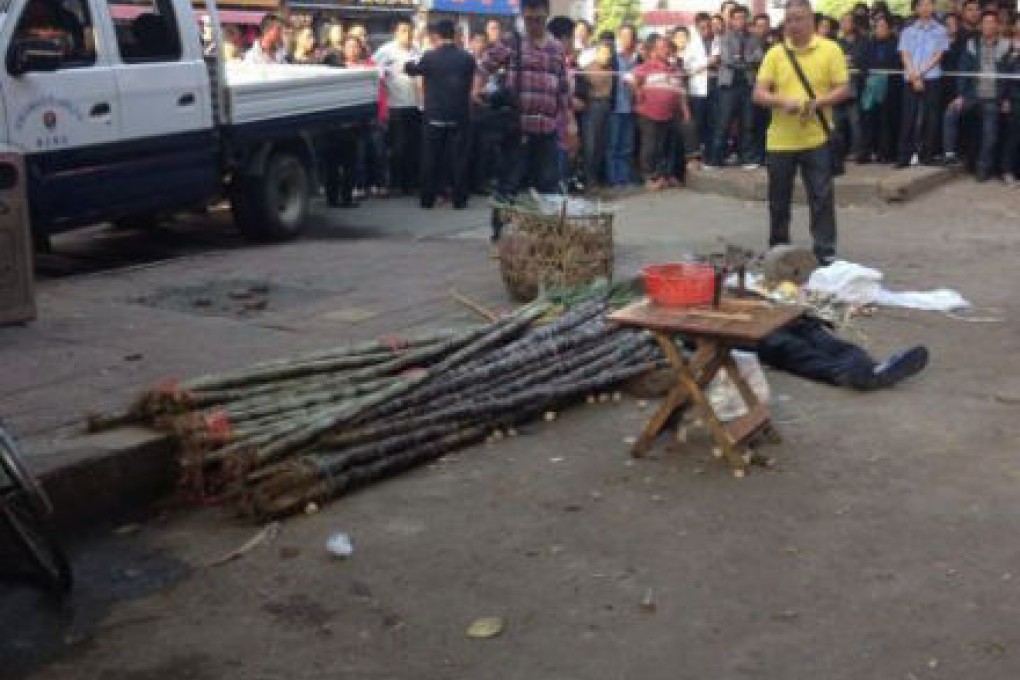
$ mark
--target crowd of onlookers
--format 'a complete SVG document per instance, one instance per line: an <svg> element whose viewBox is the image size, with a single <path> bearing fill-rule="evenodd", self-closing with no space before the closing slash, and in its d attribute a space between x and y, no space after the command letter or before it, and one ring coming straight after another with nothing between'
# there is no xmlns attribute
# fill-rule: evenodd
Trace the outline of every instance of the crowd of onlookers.
<svg viewBox="0 0 1020 680"><path fill-rule="evenodd" d="M336 22L291 29L279 17L267 16L255 41L246 47L237 32L228 31L224 47L228 57L259 63L317 63L350 68L377 68L382 74L377 121L348 139L333 177L332 204L353 205L361 197L417 192L424 178L430 189L421 202L427 207L449 195L460 208L468 195L518 189L499 180L522 145L548 141L549 148L524 149L544 181L530 184L579 191L640 185L653 190L682 185L692 164L709 173L727 165L755 169L766 163L766 134L771 113L753 103L755 76L766 52L782 40L782 26L774 26L766 14L752 16L744 5L727 0L716 14L699 13L691 25L641 37L630 24L594 35L590 23L535 13L542 26L513 27L509 21L490 20L481 31L467 36L450 24L417 31L410 20L397 20L391 40L371 47L364 27ZM936 15L932 0L915 0L912 17L899 17L879 0L870 6L859 2L844 17L815 16L818 37L837 41L849 65L852 98L836 108L834 119L843 152L852 163L887 163L896 166L966 164L980 182L995 177L1012 184L1020 171L1020 25L1016 11L993 0L952 0L952 11ZM465 90L462 63L449 52L426 70L414 70L425 54L444 48L470 54L474 81ZM520 102L495 105L498 93L520 91ZM507 145L506 108L521 116L510 128L515 140ZM436 101L464 98L464 116ZM545 31L551 48L532 38ZM443 69L458 70L454 86ZM432 108L429 112L428 87L434 88Z"/></svg>

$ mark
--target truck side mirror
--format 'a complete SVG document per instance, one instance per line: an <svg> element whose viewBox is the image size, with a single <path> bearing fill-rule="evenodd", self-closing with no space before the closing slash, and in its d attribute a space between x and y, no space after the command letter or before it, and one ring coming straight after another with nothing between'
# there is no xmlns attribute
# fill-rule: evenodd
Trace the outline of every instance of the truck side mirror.
<svg viewBox="0 0 1020 680"><path fill-rule="evenodd" d="M14 76L19 76L29 72L52 72L58 70L63 61L64 45L60 40L35 38L17 42L10 47L6 58L8 72Z"/></svg>

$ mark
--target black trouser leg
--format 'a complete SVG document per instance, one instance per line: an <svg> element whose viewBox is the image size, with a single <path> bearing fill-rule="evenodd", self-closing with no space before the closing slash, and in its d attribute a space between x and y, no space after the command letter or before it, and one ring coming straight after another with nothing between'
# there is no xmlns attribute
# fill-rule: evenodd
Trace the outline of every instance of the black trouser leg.
<svg viewBox="0 0 1020 680"><path fill-rule="evenodd" d="M909 163L913 154L916 150L917 134L917 120L919 108L921 104L921 94L915 92L908 82L904 86L902 94L902 107L899 146L897 157L898 164L904 165Z"/></svg>
<svg viewBox="0 0 1020 680"><path fill-rule="evenodd" d="M790 243L790 234L791 206L793 187L797 165L797 152L769 152L767 161L769 209L770 220L769 247Z"/></svg>
<svg viewBox="0 0 1020 680"><path fill-rule="evenodd" d="M470 130L466 124L447 129L447 136L445 145L446 151L447 165L449 172L453 203L455 207L462 207L467 204L469 193L468 173L471 141Z"/></svg>
<svg viewBox="0 0 1020 680"><path fill-rule="evenodd" d="M758 155L755 107L753 103L751 86L745 84L740 86L738 90L738 104L740 115L741 132L740 147L740 160L742 164L759 164L762 160Z"/></svg>
<svg viewBox="0 0 1020 680"><path fill-rule="evenodd" d="M419 159L420 133L421 125L419 111L415 108L401 108L390 110L390 122L391 166L390 179L392 184L406 193L410 193L415 186Z"/></svg>
<svg viewBox="0 0 1020 680"><path fill-rule="evenodd" d="M921 126L921 142L918 154L921 163L930 163L939 151L940 147L939 140L942 127L942 118L940 105L942 97L942 90L941 79L925 80L925 88L921 96L923 108Z"/></svg>
<svg viewBox="0 0 1020 680"><path fill-rule="evenodd" d="M353 205L353 194L355 183L358 159L358 140L360 135L365 134L363 129L344 131L341 136L338 156L341 175L339 189L339 200L346 205Z"/></svg>
<svg viewBox="0 0 1020 680"><path fill-rule="evenodd" d="M608 122L612 103L608 100L592 100L589 104L583 138L584 142L585 179L589 186L594 186L605 181L607 174Z"/></svg>
<svg viewBox="0 0 1020 680"><path fill-rule="evenodd" d="M667 174L666 169L668 154L667 144L671 121L662 122L639 116L638 125L642 140L641 152L641 170L645 180L659 179Z"/></svg>
<svg viewBox="0 0 1020 680"><path fill-rule="evenodd" d="M446 128L424 123L422 131L420 193L420 202L423 207L432 207L441 188L440 181L443 175L442 168L445 164Z"/></svg>
<svg viewBox="0 0 1020 680"><path fill-rule="evenodd" d="M718 105L719 115L715 122L715 127L709 152L709 165L722 166L725 161L730 130L730 125L734 116L738 111L740 103L738 89L733 86L719 87Z"/></svg>
<svg viewBox="0 0 1020 680"><path fill-rule="evenodd" d="M831 151L827 144L819 148L798 153L802 176L809 206L809 221L814 253L820 263L827 263L836 256L836 222L834 189L831 168Z"/></svg>
<svg viewBox="0 0 1020 680"><path fill-rule="evenodd" d="M859 347L838 338L814 319L806 319L791 326L771 334L761 341L756 349L760 360L769 366L809 379L837 386L847 386L862 381L873 372L875 361Z"/></svg>

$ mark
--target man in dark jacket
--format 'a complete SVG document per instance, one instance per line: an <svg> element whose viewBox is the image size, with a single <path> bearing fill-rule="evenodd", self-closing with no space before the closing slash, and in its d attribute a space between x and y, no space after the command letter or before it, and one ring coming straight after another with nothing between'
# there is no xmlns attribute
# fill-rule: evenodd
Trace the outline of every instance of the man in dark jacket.
<svg viewBox="0 0 1020 680"><path fill-rule="evenodd" d="M430 209L435 205L437 195L442 188L441 182L446 176L444 169L449 169L449 180L452 187L454 209L466 208L468 197L466 170L470 138L469 121L471 90L476 68L475 58L454 43L455 27L451 20L442 20L437 25L434 32L439 44L423 55L419 62L409 62L404 70L409 76L422 76L424 81L424 107L420 202L423 208Z"/></svg>
<svg viewBox="0 0 1020 680"><path fill-rule="evenodd" d="M984 181L997 172L996 154L999 141L999 121L1001 112L1008 110L1006 87L1009 81L996 77L1007 72L1006 59L1010 50L1010 44L1000 37L998 15L996 11L985 11L981 19L981 37L970 41L961 55L958 67L959 71L975 75L957 77L957 96L949 105L944 117L943 137L946 163L952 165L958 164L956 150L961 118L973 109L981 120L981 143L976 168L977 181Z"/></svg>
<svg viewBox="0 0 1020 680"><path fill-rule="evenodd" d="M762 40L747 29L748 10L745 6L739 5L732 10L730 29L721 37L720 48L721 61L719 71L720 113L716 126L710 154L709 166L715 168L723 164L730 125L734 118L740 120L740 161L746 169L756 169L762 161L756 141L754 105L752 98L755 73L763 58Z"/></svg>

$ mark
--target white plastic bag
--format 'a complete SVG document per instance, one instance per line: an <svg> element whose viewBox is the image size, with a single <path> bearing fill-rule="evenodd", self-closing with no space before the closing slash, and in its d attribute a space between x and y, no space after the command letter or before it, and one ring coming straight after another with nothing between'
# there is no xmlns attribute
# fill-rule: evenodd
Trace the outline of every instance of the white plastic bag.
<svg viewBox="0 0 1020 680"><path fill-rule="evenodd" d="M748 410L736 386L725 371L720 371L709 385L708 392L708 399L717 416L724 422L731 421L746 415ZM741 375L748 384L761 403L767 404L770 399L770 390L767 380L756 355L748 352L734 351L733 356Z"/></svg>
<svg viewBox="0 0 1020 680"><path fill-rule="evenodd" d="M881 283L883 275L880 271L847 261L837 260L830 265L816 269L810 276L805 286L807 290L833 295L838 300L849 303L862 305L875 303L882 289Z"/></svg>

